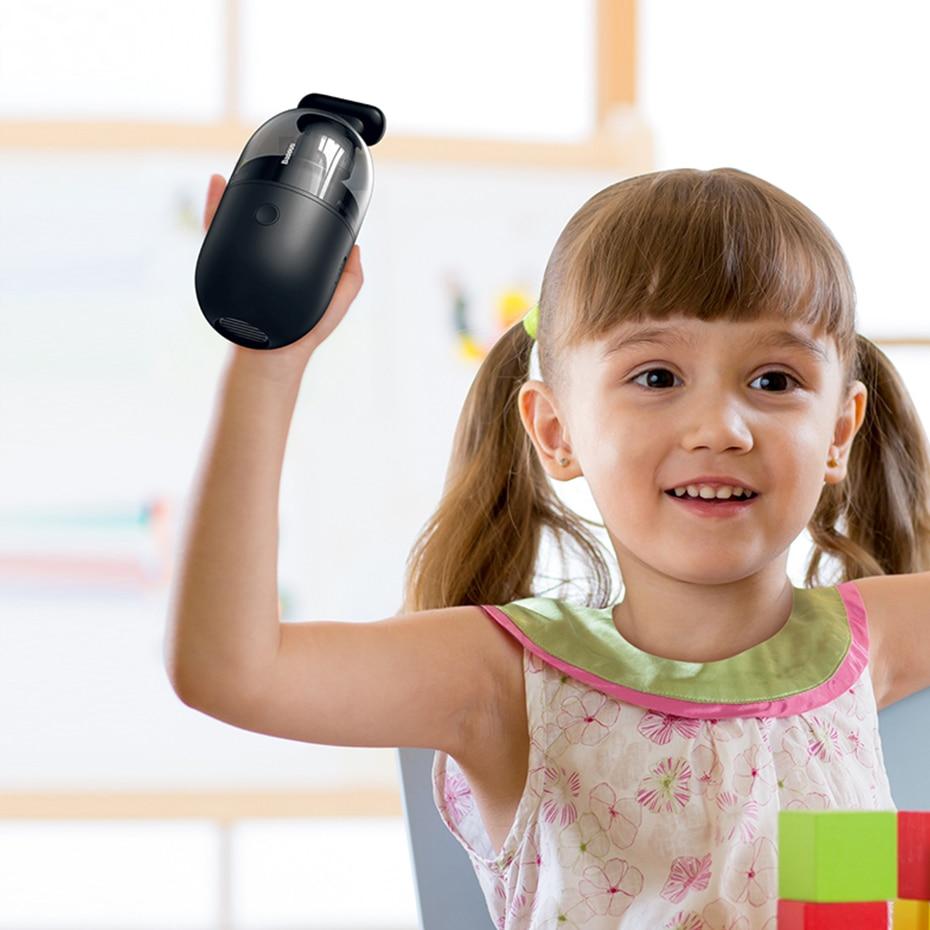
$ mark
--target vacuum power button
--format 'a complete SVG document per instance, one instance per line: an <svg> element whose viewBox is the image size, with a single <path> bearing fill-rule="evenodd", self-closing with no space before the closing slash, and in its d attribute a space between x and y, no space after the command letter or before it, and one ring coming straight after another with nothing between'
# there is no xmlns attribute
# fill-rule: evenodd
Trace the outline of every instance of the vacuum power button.
<svg viewBox="0 0 930 930"><path fill-rule="evenodd" d="M273 203L266 203L259 206L255 213L255 218L257 222L263 225L271 225L277 221L279 214L278 208Z"/></svg>

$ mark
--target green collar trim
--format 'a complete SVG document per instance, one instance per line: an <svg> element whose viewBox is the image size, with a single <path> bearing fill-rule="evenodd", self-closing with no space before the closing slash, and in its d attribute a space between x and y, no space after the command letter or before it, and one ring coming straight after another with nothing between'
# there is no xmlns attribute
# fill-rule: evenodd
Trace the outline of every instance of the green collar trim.
<svg viewBox="0 0 930 930"><path fill-rule="evenodd" d="M648 654L624 639L613 623L612 608L590 608L547 597L522 598L497 608L510 622L491 614L510 629L532 651L562 668L577 670L602 681L644 693L689 702L739 705L775 701L815 689L832 679L848 655L853 638L845 599L856 598L855 606L862 607L857 591L847 582L842 595L837 587L793 588L793 606L787 622L774 636L732 657L708 662L687 662ZM867 641L862 644L854 666L860 671L867 656ZM864 615L861 638L865 636Z"/></svg>

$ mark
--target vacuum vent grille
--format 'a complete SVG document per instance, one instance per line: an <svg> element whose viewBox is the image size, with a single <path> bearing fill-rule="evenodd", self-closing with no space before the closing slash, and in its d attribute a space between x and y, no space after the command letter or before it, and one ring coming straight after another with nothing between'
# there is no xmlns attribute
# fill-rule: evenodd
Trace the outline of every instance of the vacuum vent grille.
<svg viewBox="0 0 930 930"><path fill-rule="evenodd" d="M241 320L234 318L223 317L217 320L217 325L238 336L257 343L267 343L270 339L263 331Z"/></svg>

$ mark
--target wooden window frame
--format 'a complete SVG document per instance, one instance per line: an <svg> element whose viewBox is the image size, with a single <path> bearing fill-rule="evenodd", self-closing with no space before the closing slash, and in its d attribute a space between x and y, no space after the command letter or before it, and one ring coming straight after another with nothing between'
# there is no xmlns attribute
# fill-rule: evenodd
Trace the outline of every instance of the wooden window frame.
<svg viewBox="0 0 930 930"><path fill-rule="evenodd" d="M494 140L471 137L441 137L389 134L377 145L377 160L409 162L426 161L553 168L600 169L631 175L653 170L652 136L636 111L636 0L596 0L596 127L591 137L583 142L564 143L541 141ZM201 151L209 149L240 151L255 130L240 119L240 76L238 70L240 39L239 0L226 0L224 117L216 123L195 125L165 122L0 120L1 149L60 149L64 137L70 149L95 150L160 149Z"/></svg>

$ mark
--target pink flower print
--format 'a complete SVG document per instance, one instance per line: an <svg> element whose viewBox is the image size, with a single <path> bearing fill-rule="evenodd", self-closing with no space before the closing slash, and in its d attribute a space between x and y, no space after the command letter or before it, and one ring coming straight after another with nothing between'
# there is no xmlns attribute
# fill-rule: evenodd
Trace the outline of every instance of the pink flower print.
<svg viewBox="0 0 930 930"><path fill-rule="evenodd" d="M563 702L561 711L557 714L557 723L564 731L569 743L589 746L596 745L603 741L618 718L620 711L619 705L605 694L594 690L587 690L579 695L575 694L569 696Z"/></svg>
<svg viewBox="0 0 930 930"><path fill-rule="evenodd" d="M528 892L526 888L521 886L517 893L514 895L508 910L508 918L507 925L523 926L528 925L533 913L536 902L536 898L534 893Z"/></svg>
<svg viewBox="0 0 930 930"><path fill-rule="evenodd" d="M854 730L844 735L849 747L849 754L855 757L856 761L860 763L864 768L873 768L874 758L871 748L863 740L858 730Z"/></svg>
<svg viewBox="0 0 930 930"><path fill-rule="evenodd" d="M564 754L570 745L566 739L564 731L553 721L549 719L547 714L547 719L536 727L533 732L535 745L541 750L541 754L550 762Z"/></svg>
<svg viewBox="0 0 930 930"><path fill-rule="evenodd" d="M805 765L810 756L807 734L797 725L791 725L785 729L781 735L781 751L788 755L794 765Z"/></svg>
<svg viewBox="0 0 930 930"><path fill-rule="evenodd" d="M539 656L535 653L525 650L525 664L528 671L533 674L539 674L552 667Z"/></svg>
<svg viewBox="0 0 930 930"><path fill-rule="evenodd" d="M521 885L526 892L533 896L537 890L539 878L539 874L543 861L542 853L537 842L538 833L535 829L528 838L517 861L517 868Z"/></svg>
<svg viewBox="0 0 930 930"><path fill-rule="evenodd" d="M768 717L755 717L754 720L756 721L763 744L770 749L770 734L775 724L775 719Z"/></svg>
<svg viewBox="0 0 930 930"><path fill-rule="evenodd" d="M595 914L607 914L613 917L619 916L625 912L637 894L642 890L643 876L641 872L626 861L618 858L612 858L603 865L589 866L584 871L584 876L579 885L579 889Z"/></svg>
<svg viewBox="0 0 930 930"><path fill-rule="evenodd" d="M789 769L806 769L807 761L810 757L806 744L790 738L784 738L781 743L782 748L772 753L772 763L775 767L775 772L779 778L784 778ZM800 730L795 730L796 735L800 735Z"/></svg>
<svg viewBox="0 0 930 930"><path fill-rule="evenodd" d="M509 867L513 860L515 854L513 850L505 854L502 849L497 858L493 863L491 867L499 873L505 872Z"/></svg>
<svg viewBox="0 0 930 930"><path fill-rule="evenodd" d="M622 849L628 848L634 841L642 821L642 809L633 799L625 798L618 801L616 793L610 784L602 782L589 793L589 807L608 834L612 845Z"/></svg>
<svg viewBox="0 0 930 930"><path fill-rule="evenodd" d="M595 814L587 810L578 819L572 829L563 831L559 839L558 855L560 867L572 872L577 872L580 863L587 865L591 859L603 860L610 851L611 843L606 831Z"/></svg>
<svg viewBox="0 0 930 930"><path fill-rule="evenodd" d="M811 755L815 755L823 761L830 762L837 758L841 755L839 743L839 737L835 726L831 723L818 716L812 716L810 721L808 738Z"/></svg>
<svg viewBox="0 0 930 930"><path fill-rule="evenodd" d="M810 786L810 782L807 777L806 770L803 766L793 766L790 759L786 753L777 753L775 757L776 783L778 794L783 806L786 801L804 793Z"/></svg>
<svg viewBox="0 0 930 930"><path fill-rule="evenodd" d="M874 783L870 783L868 787L870 803L866 801L860 801L855 807L882 809L888 810L894 807L894 802L890 799L890 795L888 801L882 800L882 796L884 792L879 792L879 786Z"/></svg>
<svg viewBox="0 0 930 930"><path fill-rule="evenodd" d="M753 745L738 755L734 763L733 781L735 790L743 796L750 796L762 804L767 803L775 789L776 777L773 764L767 752L760 745Z"/></svg>
<svg viewBox="0 0 930 930"><path fill-rule="evenodd" d="M664 926L663 930L705 930L705 925L699 916L693 912L684 913L680 911L668 922Z"/></svg>
<svg viewBox="0 0 930 930"><path fill-rule="evenodd" d="M773 842L767 836L760 836L751 844L741 844L734 852L723 873L723 894L738 904L747 902L754 907L759 907L777 896L777 851Z"/></svg>
<svg viewBox="0 0 930 930"><path fill-rule="evenodd" d="M706 888L711 876L711 853L707 853L703 858L691 857L676 857L673 861L667 878L660 895L673 903L680 903L691 889L702 890Z"/></svg>
<svg viewBox="0 0 930 930"><path fill-rule="evenodd" d="M581 787L581 779L578 771L567 771L558 765L545 767L545 781L543 791L542 809L546 822L558 824L563 827L573 823L577 819L578 813L573 799L578 797Z"/></svg>
<svg viewBox="0 0 930 930"><path fill-rule="evenodd" d="M866 711L864 707L864 700L859 698L864 698L860 684L858 682L836 699L834 703L838 714L846 718L854 718L861 721L865 719L866 715Z"/></svg>
<svg viewBox="0 0 930 930"><path fill-rule="evenodd" d="M809 792L782 805L786 809L819 810L825 810L833 808L828 796L820 792Z"/></svg>
<svg viewBox="0 0 930 930"><path fill-rule="evenodd" d="M722 781L722 770L718 755L712 747L704 745L699 745L694 748L691 759L692 770L694 775L695 794L713 798L720 789Z"/></svg>
<svg viewBox="0 0 930 930"><path fill-rule="evenodd" d="M814 783L823 787L826 783L824 775L820 766L808 766L811 756L811 752L808 735L796 726L791 726L784 733L782 739L782 751L786 758L782 758L778 752L774 755L779 758L778 767L779 772L785 772L789 764L800 771L804 780L807 784Z"/></svg>
<svg viewBox="0 0 930 930"><path fill-rule="evenodd" d="M650 711L643 716L637 727L638 732L656 744L665 745L671 740L674 732L687 739L695 738L701 727L701 721L663 713Z"/></svg>
<svg viewBox="0 0 930 930"><path fill-rule="evenodd" d="M463 819L474 808L474 798L471 790L463 775L456 773L451 773L447 772L443 796L444 807L451 823L457 827Z"/></svg>
<svg viewBox="0 0 930 930"><path fill-rule="evenodd" d="M546 757L549 750L547 739L548 734L544 724L538 724L530 730L529 734L530 742L530 758L537 756ZM538 770L534 767L533 771Z"/></svg>
<svg viewBox="0 0 930 930"><path fill-rule="evenodd" d="M503 930L506 922L507 906L507 894L506 887L502 878L497 878L493 887L491 898L490 908L495 918L495 924L499 930Z"/></svg>
<svg viewBox="0 0 930 930"><path fill-rule="evenodd" d="M716 826L716 843L721 844L731 841L738 834L740 840L747 842L753 840L757 834L760 805L754 799L745 800L733 792L725 791L718 795L716 801L720 814L717 819Z"/></svg>
<svg viewBox="0 0 930 930"><path fill-rule="evenodd" d="M721 898L717 898L705 907L702 912L702 917L708 930L751 930L749 918L743 914L730 903ZM769 927L773 921L768 921L764 926L764 930L775 930L774 926Z"/></svg>
<svg viewBox="0 0 930 930"><path fill-rule="evenodd" d="M651 774L643 778L637 790L636 799L640 804L647 807L653 812L664 811L678 813L687 803L690 796L689 782L691 777L691 769L686 759L668 757L653 768Z"/></svg>
<svg viewBox="0 0 930 930"><path fill-rule="evenodd" d="M563 677L552 674L543 678L541 688L544 706L555 706L558 702L562 694L572 690L571 683L566 681ZM551 673L557 670L550 669Z"/></svg>
<svg viewBox="0 0 930 930"><path fill-rule="evenodd" d="M537 918L539 930L579 930L586 925L593 914L590 906L577 888L567 887L550 893L538 909Z"/></svg>
<svg viewBox="0 0 930 930"><path fill-rule="evenodd" d="M715 719L709 721L714 741L726 742L734 739L738 739L743 736L745 727L745 722L742 718L734 717L729 718Z"/></svg>

